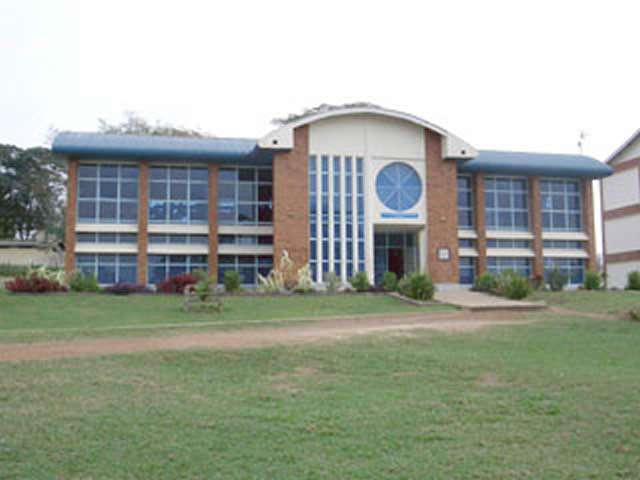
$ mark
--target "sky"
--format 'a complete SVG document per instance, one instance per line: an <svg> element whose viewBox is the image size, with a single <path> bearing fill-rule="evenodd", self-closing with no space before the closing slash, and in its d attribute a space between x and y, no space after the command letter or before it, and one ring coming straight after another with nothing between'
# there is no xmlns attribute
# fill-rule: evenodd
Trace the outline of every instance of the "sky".
<svg viewBox="0 0 640 480"><path fill-rule="evenodd" d="M346 1L168 1L6 0L0 4L0 142L25 147L46 144L51 129L88 131L96 129L98 117L117 123L126 111L134 111L148 118L205 131L216 136L259 137L272 129L271 119L323 103L366 101L411 113L447 129L478 148L577 153L579 132L587 133L583 152L603 161L640 126L640 62L638 58L638 24L640 1L527 1Z"/></svg>

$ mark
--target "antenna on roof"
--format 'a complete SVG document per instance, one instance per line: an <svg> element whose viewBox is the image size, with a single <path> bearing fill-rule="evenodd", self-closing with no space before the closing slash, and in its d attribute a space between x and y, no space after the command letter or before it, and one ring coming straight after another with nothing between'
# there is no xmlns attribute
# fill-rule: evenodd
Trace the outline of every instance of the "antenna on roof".
<svg viewBox="0 0 640 480"><path fill-rule="evenodd" d="M581 154L583 154L584 146L586 139L589 135L585 130L580 130L579 135L579 139L577 143L580 153Z"/></svg>

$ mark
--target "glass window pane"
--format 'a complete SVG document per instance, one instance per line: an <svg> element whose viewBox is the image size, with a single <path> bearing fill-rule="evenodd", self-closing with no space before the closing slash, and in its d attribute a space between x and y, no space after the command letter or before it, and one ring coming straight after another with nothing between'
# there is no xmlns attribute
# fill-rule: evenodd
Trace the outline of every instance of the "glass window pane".
<svg viewBox="0 0 640 480"><path fill-rule="evenodd" d="M240 184L238 188L238 197L240 201L247 202L252 202L256 200L256 193L254 184Z"/></svg>
<svg viewBox="0 0 640 480"><path fill-rule="evenodd" d="M137 183L131 182L123 182L120 186L120 194L122 198L128 198L133 199L137 198L138 187Z"/></svg>
<svg viewBox="0 0 640 480"><path fill-rule="evenodd" d="M255 210L253 205L238 205L238 221L242 223L246 223L255 222L256 218L255 217Z"/></svg>
<svg viewBox="0 0 640 480"><path fill-rule="evenodd" d="M95 198L97 194L97 185L95 181L87 180L80 180L78 186L78 194L79 198Z"/></svg>
<svg viewBox="0 0 640 480"><path fill-rule="evenodd" d="M117 217L117 202L104 202L104 201L100 203L99 210L99 217L101 221L115 221Z"/></svg>
<svg viewBox="0 0 640 480"><path fill-rule="evenodd" d="M100 184L100 198L108 198L113 199L117 198L117 194L118 188L117 182L113 182L101 181Z"/></svg>
<svg viewBox="0 0 640 480"><path fill-rule="evenodd" d="M151 180L166 180L168 176L168 172L166 167L152 167L151 170L150 174Z"/></svg>
<svg viewBox="0 0 640 480"><path fill-rule="evenodd" d="M118 174L118 167L115 165L101 165L99 170L100 172L100 177L103 178L117 178Z"/></svg>
<svg viewBox="0 0 640 480"><path fill-rule="evenodd" d="M234 169L222 168L219 171L218 180L224 182L236 182L237 180L237 170Z"/></svg>
<svg viewBox="0 0 640 480"><path fill-rule="evenodd" d="M79 165L78 172L79 179L80 178L96 178L97 176L97 166L95 165Z"/></svg>
<svg viewBox="0 0 640 480"><path fill-rule="evenodd" d="M205 182L209 181L208 180L208 169L204 168L192 168L190 173L190 177L192 181Z"/></svg>
<svg viewBox="0 0 640 480"><path fill-rule="evenodd" d="M191 184L190 199L193 200L208 200L208 191L207 184Z"/></svg>
<svg viewBox="0 0 640 480"><path fill-rule="evenodd" d="M238 177L239 181L243 182L246 181L251 182L255 181L255 170L253 169L240 169L238 172Z"/></svg>
<svg viewBox="0 0 640 480"><path fill-rule="evenodd" d="M92 219L92 220L96 218L96 202L92 201L80 200L78 203L78 214L79 218L84 220L87 219Z"/></svg>
<svg viewBox="0 0 640 480"><path fill-rule="evenodd" d="M272 182L272 170L270 169L259 169L258 172L258 180L261 182L265 182L269 183Z"/></svg>
<svg viewBox="0 0 640 480"><path fill-rule="evenodd" d="M139 168L136 166L127 166L123 165L122 167L121 165L121 178L125 179L136 180L137 180L139 173Z"/></svg>
<svg viewBox="0 0 640 480"><path fill-rule="evenodd" d="M98 282L102 284L112 284L116 282L116 272L115 265L106 265L100 264L98 270Z"/></svg>
<svg viewBox="0 0 640 480"><path fill-rule="evenodd" d="M171 167L169 171L169 176L172 181L175 180L185 180L185 182L188 178L188 169L185 167Z"/></svg>
<svg viewBox="0 0 640 480"><path fill-rule="evenodd" d="M122 202L120 206L120 221L133 221L137 220L138 203L133 202Z"/></svg>
<svg viewBox="0 0 640 480"><path fill-rule="evenodd" d="M170 205L170 219L172 222L183 223L187 223L188 217L187 202L172 202Z"/></svg>
<svg viewBox="0 0 640 480"><path fill-rule="evenodd" d="M163 182L151 182L150 185L150 199L154 199L163 200L167 198L167 184Z"/></svg>
<svg viewBox="0 0 640 480"><path fill-rule="evenodd" d="M206 222L208 219L208 205L205 203L192 204L190 208L191 222Z"/></svg>
<svg viewBox="0 0 640 480"><path fill-rule="evenodd" d="M150 201L149 206L149 217L151 221L162 221L166 220L167 210L167 203L162 201Z"/></svg>
<svg viewBox="0 0 640 480"><path fill-rule="evenodd" d="M175 200L187 200L187 183L170 183L170 199Z"/></svg>

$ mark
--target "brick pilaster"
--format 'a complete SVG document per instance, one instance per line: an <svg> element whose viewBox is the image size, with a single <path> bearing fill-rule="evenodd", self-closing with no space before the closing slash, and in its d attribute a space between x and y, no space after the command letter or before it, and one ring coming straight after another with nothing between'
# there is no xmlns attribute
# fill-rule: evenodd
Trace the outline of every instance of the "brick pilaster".
<svg viewBox="0 0 640 480"><path fill-rule="evenodd" d="M437 133L425 128L426 171L427 225L427 270L435 283L459 283L457 217L457 163L453 160L444 160L442 153L442 137ZM438 260L438 250L442 248L448 248L450 256L449 260Z"/></svg>
<svg viewBox="0 0 640 480"><path fill-rule="evenodd" d="M584 179L582 183L583 226L585 234L589 237L586 243L588 258L586 264L587 269L590 270L597 271L598 269L596 252L595 223L594 210L593 187L593 181L590 179Z"/></svg>
<svg viewBox="0 0 640 480"><path fill-rule="evenodd" d="M273 165L273 184L274 210L273 214L274 234L274 264L277 264L283 251L287 250L297 268L307 264L309 259L309 227L308 182L309 130L308 125L294 129L294 146L292 150L274 154Z"/></svg>
<svg viewBox="0 0 640 480"><path fill-rule="evenodd" d="M138 283L144 285L148 283L147 275L148 229L148 220L149 174L149 164L146 160L140 163L139 172L139 194L138 217L138 243L137 266L137 271Z"/></svg>
<svg viewBox="0 0 640 480"><path fill-rule="evenodd" d="M218 236L217 201L217 190L219 166L216 164L210 164L208 168L209 185L208 186L208 227L209 225L208 242L209 249L208 258L208 263L209 275L217 278ZM219 283L224 279L217 279Z"/></svg>
<svg viewBox="0 0 640 480"><path fill-rule="evenodd" d="M487 242L486 231L485 208L484 174L475 174L473 177L473 187L474 201L473 199L475 228L477 235L477 241L476 245L478 253L477 264L477 274L480 275L487 271Z"/></svg>
<svg viewBox="0 0 640 480"><path fill-rule="evenodd" d="M66 273L70 274L75 268L76 227L77 219L77 203L78 181L78 160L74 159L69 159L68 163L67 182L67 201L65 221L65 236L64 240L65 248L64 268Z"/></svg>
<svg viewBox="0 0 640 480"><path fill-rule="evenodd" d="M544 276L543 238L542 223L542 209L540 187L540 181L539 177L531 177L529 180L529 194L531 230L534 236L532 245L535 256L533 260L533 277L541 280Z"/></svg>

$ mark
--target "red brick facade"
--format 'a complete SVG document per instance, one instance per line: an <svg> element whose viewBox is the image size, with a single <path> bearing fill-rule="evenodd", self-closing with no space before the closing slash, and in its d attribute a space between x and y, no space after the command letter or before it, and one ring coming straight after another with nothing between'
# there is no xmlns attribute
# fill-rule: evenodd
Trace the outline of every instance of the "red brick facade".
<svg viewBox="0 0 640 480"><path fill-rule="evenodd" d="M473 191L474 197L473 201L474 209L474 225L477 235L477 239L476 244L478 253L477 264L477 274L480 275L487 271L487 242L486 231L485 208L484 174L477 174L473 176Z"/></svg>
<svg viewBox="0 0 640 480"><path fill-rule="evenodd" d="M138 242L137 265L137 282L143 285L147 283L147 269L148 235L148 220L149 176L149 164L146 160L140 163L139 178L139 194L138 217Z"/></svg>
<svg viewBox="0 0 640 480"><path fill-rule="evenodd" d="M77 196L78 174L78 161L74 159L70 159L68 163L67 198L67 202L65 224L65 251L64 268L67 273L71 273L75 268L76 227L77 219Z"/></svg>
<svg viewBox="0 0 640 480"><path fill-rule="evenodd" d="M219 166L215 164L210 164L208 169L209 177L209 187L208 198L209 202L208 209L208 214L209 230L208 234L209 238L209 244L208 263L209 275L217 275L218 237L217 201L217 189ZM223 279L218 279L221 283Z"/></svg>
<svg viewBox="0 0 640 480"><path fill-rule="evenodd" d="M459 283L458 255L457 206L456 202L457 178L457 163L452 160L444 160L442 152L442 135L425 128L426 172L427 179L426 184L427 220L428 224L427 233L427 270L435 283ZM449 260L438 259L438 252L445 249L449 250Z"/></svg>
<svg viewBox="0 0 640 480"><path fill-rule="evenodd" d="M302 126L295 129L294 134L294 146L292 150L274 154L273 164L274 228L274 265L278 262L284 250L288 252L290 257L298 268L308 263L309 259L308 165L309 145L309 126Z"/></svg>
<svg viewBox="0 0 640 480"><path fill-rule="evenodd" d="M591 179L587 179L583 181L582 189L583 203L583 215L584 231L588 238L586 244L588 256L586 268L590 270L598 270L596 251L596 240L595 236L593 186L593 182Z"/></svg>
<svg viewBox="0 0 640 480"><path fill-rule="evenodd" d="M544 275L543 241L541 201L540 182L539 177L529 177L529 183L530 187L529 195L531 230L534 237L532 243L532 247L535 254L532 265L532 273L534 278L538 279L542 279Z"/></svg>

